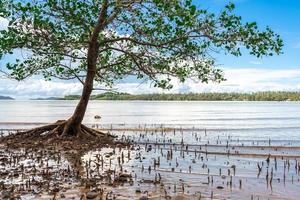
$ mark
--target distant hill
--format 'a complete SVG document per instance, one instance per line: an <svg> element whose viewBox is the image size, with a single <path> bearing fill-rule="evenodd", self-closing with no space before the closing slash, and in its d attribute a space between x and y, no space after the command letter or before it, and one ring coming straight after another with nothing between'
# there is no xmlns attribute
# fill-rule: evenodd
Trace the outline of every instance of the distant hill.
<svg viewBox="0 0 300 200"><path fill-rule="evenodd" d="M138 100L161 101L300 101L300 92L282 92L269 91L265 92L243 93L187 93L181 94L183 93L173 94L142 94L134 95L126 93L116 93L108 92L91 96L90 100ZM70 95L63 98L65 100L76 100L80 99L80 95Z"/></svg>
<svg viewBox="0 0 300 200"><path fill-rule="evenodd" d="M268 91L266 92L240 93L179 93L175 94L173 93L167 94L139 94L135 95L127 93L120 93L108 92L91 96L90 99L93 100L135 100L158 101L300 101L300 92L282 92ZM42 98L30 99L33 100L80 100L80 95L69 95L64 97L56 97Z"/></svg>
<svg viewBox="0 0 300 200"><path fill-rule="evenodd" d="M1 96L0 94L0 100L14 100L14 98L7 96Z"/></svg>

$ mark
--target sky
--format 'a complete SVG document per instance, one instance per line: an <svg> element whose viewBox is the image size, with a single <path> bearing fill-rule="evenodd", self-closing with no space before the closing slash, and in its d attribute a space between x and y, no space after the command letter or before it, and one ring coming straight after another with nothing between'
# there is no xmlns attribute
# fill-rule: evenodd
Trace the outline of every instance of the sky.
<svg viewBox="0 0 300 200"><path fill-rule="evenodd" d="M184 84L180 84L176 81L173 81L174 88L169 91L154 88L152 84L148 83L142 84L132 78L125 79L113 87L120 92L126 92L134 94L149 93L159 93L196 92L246 92L269 91L300 91L300 0L233 0L229 1L225 0L194 0L194 3L200 8L206 8L211 11L216 12L220 11L229 2L233 2L236 6L235 13L242 16L243 21L256 21L261 28L269 26L284 39L284 54L278 56L258 58L245 54L238 58L233 56L220 54L215 55L219 68L223 69L227 81L218 84L214 83L205 84L196 82L189 80ZM40 97L61 96L72 94L80 94L83 85L75 81L70 81L66 82L57 80L49 82L38 77L34 77L25 81L19 82L0 78L0 95L6 95L14 97L18 99L24 99ZM0 17L0 29L7 25L7 21ZM6 61L5 59L0 61L0 69Z"/></svg>

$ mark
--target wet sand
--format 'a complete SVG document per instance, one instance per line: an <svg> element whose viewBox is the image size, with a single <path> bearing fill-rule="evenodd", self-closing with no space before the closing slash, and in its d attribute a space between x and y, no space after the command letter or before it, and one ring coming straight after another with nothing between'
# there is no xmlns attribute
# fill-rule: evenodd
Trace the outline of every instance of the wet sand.
<svg viewBox="0 0 300 200"><path fill-rule="evenodd" d="M300 146L299 141L289 140L272 140L272 138L262 138L258 136L252 139L247 138L242 135L231 135L229 131L225 133L201 129L190 128L167 127L160 125L140 125L136 127L127 127L123 125L113 125L106 127L94 126L95 128L104 129L117 136L117 140L121 142L130 142L131 146L107 146L87 152L75 161L69 157L68 152L62 151L56 147L38 148L32 147L24 149L10 149L4 146L0 147L0 198L45 199L192 199L299 199L300 193ZM8 130L1 130L2 135L8 134Z"/></svg>

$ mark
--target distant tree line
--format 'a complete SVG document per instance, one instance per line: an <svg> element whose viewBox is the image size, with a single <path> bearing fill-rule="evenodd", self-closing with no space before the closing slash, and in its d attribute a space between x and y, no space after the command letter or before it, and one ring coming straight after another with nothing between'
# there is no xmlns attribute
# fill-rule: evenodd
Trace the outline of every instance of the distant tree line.
<svg viewBox="0 0 300 200"><path fill-rule="evenodd" d="M244 93L192 93L160 94L142 94L134 95L126 93L121 93L108 92L90 96L92 100L138 100L161 101L300 101L300 92L266 92ZM75 100L80 99L80 95L69 95L62 98L65 100Z"/></svg>

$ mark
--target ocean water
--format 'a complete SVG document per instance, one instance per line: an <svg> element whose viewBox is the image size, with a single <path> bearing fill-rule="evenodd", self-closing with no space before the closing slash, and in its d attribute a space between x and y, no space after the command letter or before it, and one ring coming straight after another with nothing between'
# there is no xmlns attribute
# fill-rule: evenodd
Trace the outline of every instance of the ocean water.
<svg viewBox="0 0 300 200"><path fill-rule="evenodd" d="M193 127L195 128L221 132L226 131L235 134L251 137L271 137L274 139L279 139L300 140L300 102L244 102L202 101L197 102L183 101L90 101L84 120L85 124L114 125L132 126L145 125L161 125L175 127L189 128ZM53 122L57 120L66 119L72 114L76 105L77 101L59 101L33 100L21 101L17 100L15 101L0 101L0 128L19 128L33 126L40 124ZM95 119L94 115L100 115L102 119Z"/></svg>

